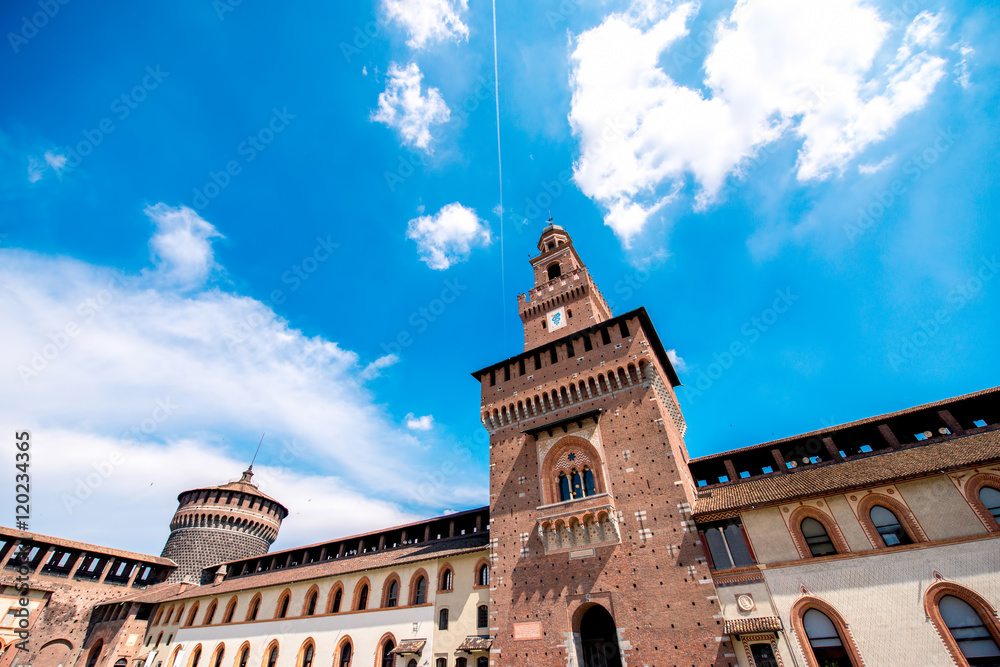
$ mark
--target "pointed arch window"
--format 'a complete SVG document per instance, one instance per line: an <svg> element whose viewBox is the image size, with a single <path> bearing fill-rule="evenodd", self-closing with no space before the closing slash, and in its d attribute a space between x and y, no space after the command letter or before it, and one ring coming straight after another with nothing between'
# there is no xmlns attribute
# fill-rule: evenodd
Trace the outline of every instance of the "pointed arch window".
<svg viewBox="0 0 1000 667"><path fill-rule="evenodd" d="M838 553L826 530L825 526L819 521L811 517L807 517L800 523L800 529L812 556L817 557Z"/></svg>
<svg viewBox="0 0 1000 667"><path fill-rule="evenodd" d="M824 613L816 609L810 609L805 612L802 620L805 633L810 647L817 663L826 667L856 667L852 662L835 625Z"/></svg>
<svg viewBox="0 0 1000 667"><path fill-rule="evenodd" d="M213 622L215 613L217 609L217 601L213 600L210 604L203 620L203 625L209 625Z"/></svg>
<svg viewBox="0 0 1000 667"><path fill-rule="evenodd" d="M237 604L237 598L233 597L229 602L226 609L222 622L223 624L227 624L232 622L234 614Z"/></svg>
<svg viewBox="0 0 1000 667"><path fill-rule="evenodd" d="M1000 490L985 485L979 492L979 497L982 502L995 521L1000 525Z"/></svg>
<svg viewBox="0 0 1000 667"><path fill-rule="evenodd" d="M276 640L271 646L267 654L266 663L266 667L275 667L278 655L279 646Z"/></svg>
<svg viewBox="0 0 1000 667"><path fill-rule="evenodd" d="M442 591L449 591L453 590L453 572L450 568L446 568L442 573L441 588Z"/></svg>
<svg viewBox="0 0 1000 667"><path fill-rule="evenodd" d="M992 667L1000 664L1000 648L983 620L974 608L966 602L953 595L945 595L940 599L938 606L941 616L963 655L971 667Z"/></svg>
<svg viewBox="0 0 1000 667"><path fill-rule="evenodd" d="M413 604L417 605L426 604L427 582L425 577L422 576L417 579L415 590Z"/></svg>
<svg viewBox="0 0 1000 667"><path fill-rule="evenodd" d="M367 584L363 585L359 595L358 600L357 610L363 610L367 609L368 598L369 592L369 588Z"/></svg>
<svg viewBox="0 0 1000 667"><path fill-rule="evenodd" d="M390 608L398 606L399 590L399 583L396 579L390 582L387 594L385 606Z"/></svg>
<svg viewBox="0 0 1000 667"><path fill-rule="evenodd" d="M335 594L331 610L332 613L339 613L340 611L343 595L343 588L338 588Z"/></svg>
<svg viewBox="0 0 1000 667"><path fill-rule="evenodd" d="M283 593L281 598L278 603L278 607L274 618L286 618L289 604L290 600L290 592L287 591Z"/></svg>
<svg viewBox="0 0 1000 667"><path fill-rule="evenodd" d="M477 586L489 586L489 568L487 564L483 564L477 572Z"/></svg>
<svg viewBox="0 0 1000 667"><path fill-rule="evenodd" d="M880 505L874 505L870 511L869 515L875 527L879 533L887 547L901 545L912 544L912 540L901 524L897 516L889 509Z"/></svg>
<svg viewBox="0 0 1000 667"><path fill-rule="evenodd" d="M350 667L352 655L352 646L350 642L345 642L341 649L337 667Z"/></svg>
<svg viewBox="0 0 1000 667"><path fill-rule="evenodd" d="M300 661L298 667L312 667L314 657L315 649L314 645L311 640L307 640L307 642L303 648Z"/></svg>
<svg viewBox="0 0 1000 667"><path fill-rule="evenodd" d="M393 641L390 639L385 642L382 649L380 667L395 667L395 656L393 652L395 645Z"/></svg>
<svg viewBox="0 0 1000 667"><path fill-rule="evenodd" d="M202 651L200 643L194 650L194 651L189 662L188 667L198 667L199 662L201 657Z"/></svg>
<svg viewBox="0 0 1000 667"><path fill-rule="evenodd" d="M588 465L583 468L583 488L585 496L591 496L596 494L596 488L593 471Z"/></svg>
<svg viewBox="0 0 1000 667"><path fill-rule="evenodd" d="M225 651L225 645L220 643L216 650L214 658L212 662L212 667L221 667L221 666Z"/></svg>
<svg viewBox="0 0 1000 667"><path fill-rule="evenodd" d="M573 469L570 476L571 483L572 498L580 498L584 496L581 477L578 471Z"/></svg>
<svg viewBox="0 0 1000 667"><path fill-rule="evenodd" d="M246 620L249 621L255 621L257 618L261 601L259 593L251 602L247 615Z"/></svg>
<svg viewBox="0 0 1000 667"><path fill-rule="evenodd" d="M190 611L187 619L184 625L185 627L189 627L193 625L199 608L199 604L195 603L192 607Z"/></svg>
<svg viewBox="0 0 1000 667"><path fill-rule="evenodd" d="M559 472L558 481L560 496L560 501L567 501L571 499L571 495L569 479L565 473L566 472Z"/></svg>
<svg viewBox="0 0 1000 667"><path fill-rule="evenodd" d="M237 667L246 667L248 662L249 654L249 650L250 650L248 646L244 646L240 651L237 663Z"/></svg>
<svg viewBox="0 0 1000 667"><path fill-rule="evenodd" d="M304 615L310 616L314 615L316 610L318 596L318 592L314 590L310 594L308 598L306 610L306 614Z"/></svg>

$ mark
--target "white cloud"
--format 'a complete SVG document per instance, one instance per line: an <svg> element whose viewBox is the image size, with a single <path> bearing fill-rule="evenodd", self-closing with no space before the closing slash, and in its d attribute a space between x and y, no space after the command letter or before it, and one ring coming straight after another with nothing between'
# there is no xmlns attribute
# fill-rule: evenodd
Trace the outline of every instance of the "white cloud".
<svg viewBox="0 0 1000 667"><path fill-rule="evenodd" d="M448 122L450 115L450 111L437 88L428 88L426 95L422 94L421 88L423 75L415 62L404 68L393 62L388 69L389 80L385 91L379 95L377 110L371 114L371 121L381 122L401 133L405 144L416 146L430 152L429 145L433 138L430 132L430 125Z"/></svg>
<svg viewBox="0 0 1000 667"><path fill-rule="evenodd" d="M153 259L157 267L155 274L161 282L185 289L196 288L203 284L213 270L217 269L210 239L223 237L212 224L204 220L194 211L186 206L174 208L161 203L145 208L145 214L155 223L156 230L149 243Z"/></svg>
<svg viewBox="0 0 1000 667"><path fill-rule="evenodd" d="M847 165L867 147L890 136L901 118L922 107L943 75L945 60L928 52L941 42L941 17L924 11L908 26L890 63L880 70L874 64L892 29L873 8L857 0L739 0L730 16L719 22L704 64L704 91L677 84L661 66L663 59L684 58L688 23L698 7L690 2L665 10L649 2L637 3L630 12L611 14L602 24L576 37L571 56L571 125L583 148L573 176L583 192L605 206L605 221L626 245L643 229L649 218L678 196L686 181L691 179L698 189L694 204L696 211L714 203L729 176L744 176L746 162L767 145L790 135L802 141L795 172L800 181L821 180L843 172Z"/></svg>
<svg viewBox="0 0 1000 667"><path fill-rule="evenodd" d="M413 413L408 413L405 417L405 423L407 427L412 430L416 430L425 431L430 430L433 426L433 415L427 415L419 417L415 417Z"/></svg>
<svg viewBox="0 0 1000 667"><path fill-rule="evenodd" d="M440 41L455 41L468 40L469 30L460 17L468 8L468 0L385 0L384 6L389 19L401 25L411 35L406 44L413 48L423 48Z"/></svg>
<svg viewBox="0 0 1000 667"><path fill-rule="evenodd" d="M870 175L881 171L895 161L895 156L890 156L876 163L867 163L858 165L858 172L865 175Z"/></svg>
<svg viewBox="0 0 1000 667"><path fill-rule="evenodd" d="M58 176L66 169L67 160L66 156L47 151L42 158L29 156L28 161L28 178L29 182L33 183L37 182L43 178L47 170L51 168Z"/></svg>
<svg viewBox="0 0 1000 667"><path fill-rule="evenodd" d="M668 358L676 371L679 372L687 372L687 367L686 362L677 353L675 349L669 349L667 352Z"/></svg>
<svg viewBox="0 0 1000 667"><path fill-rule="evenodd" d="M394 365L399 361L399 357L394 354L388 354L378 358L370 363L361 371L360 376L363 380L368 380L373 379L379 376L382 369L390 367Z"/></svg>
<svg viewBox="0 0 1000 667"><path fill-rule="evenodd" d="M971 81L971 72L969 64L969 60L974 56L975 50L968 44L964 42L960 42L949 47L954 51L958 52L961 57L956 65L955 72L955 82L963 88L969 88Z"/></svg>
<svg viewBox="0 0 1000 667"><path fill-rule="evenodd" d="M487 247L491 240L490 231L484 222L478 218L474 211L457 202L444 206L436 215L422 216L408 221L407 237L416 242L421 259L432 269L443 270L458 262L466 260L473 247Z"/></svg>
<svg viewBox="0 0 1000 667"><path fill-rule="evenodd" d="M9 431L30 429L37 450L33 461L39 486L35 494L32 530L159 554L178 492L197 485L218 484L239 476L263 431L267 433L256 465L262 489L288 506L292 513L282 530L281 542L290 546L400 523L440 508L484 504L488 495L485 474L457 481L415 500L406 493L433 476L433 444L417 441L416 432L400 426L365 386L358 355L325 338L305 336L256 299L209 288L178 293L156 270L130 275L66 257L53 257L0 247L0 309L18 326L0 327L0 366L8 376L0 386L0 426ZM88 475L106 467L113 450L123 458L95 487L79 486ZM215 235L203 228L191 234L208 244ZM175 271L174 259L160 260L167 275ZM181 230L198 230L188 213ZM126 535L110 527L125 524L133 527ZM385 357L368 366L387 366ZM209 266L205 252L197 266Z"/></svg>

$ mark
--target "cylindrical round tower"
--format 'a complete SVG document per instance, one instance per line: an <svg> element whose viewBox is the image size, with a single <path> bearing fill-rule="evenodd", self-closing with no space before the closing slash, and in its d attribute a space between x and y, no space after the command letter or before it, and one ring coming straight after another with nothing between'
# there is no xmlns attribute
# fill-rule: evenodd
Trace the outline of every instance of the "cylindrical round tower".
<svg viewBox="0 0 1000 667"><path fill-rule="evenodd" d="M288 514L287 508L260 491L252 481L252 466L243 472L241 480L217 486L192 489L180 493L178 497L179 506L170 524L171 532L161 555L174 561L179 566L166 581L173 582L187 579L196 583L210 583L202 580L202 568L223 562L266 554L276 538L282 521Z"/></svg>

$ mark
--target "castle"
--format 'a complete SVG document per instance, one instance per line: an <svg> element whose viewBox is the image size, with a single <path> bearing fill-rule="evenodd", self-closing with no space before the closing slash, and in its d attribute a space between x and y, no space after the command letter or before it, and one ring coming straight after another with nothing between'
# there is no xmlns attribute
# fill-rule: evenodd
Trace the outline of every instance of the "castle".
<svg viewBox="0 0 1000 667"><path fill-rule="evenodd" d="M910 665L998 666L1000 657L1000 387L765 443L690 460L683 440L687 428L675 390L681 383L645 309L613 315L564 229L551 223L542 233L532 265L535 286L517 301L526 339L523 352L473 373L481 388L481 419L490 436L490 506L276 552L269 550L289 510L257 488L248 469L239 481L181 492L167 543L158 557L1 528L0 536L1 667L315 667L488 667L633 667L846 667Z"/></svg>

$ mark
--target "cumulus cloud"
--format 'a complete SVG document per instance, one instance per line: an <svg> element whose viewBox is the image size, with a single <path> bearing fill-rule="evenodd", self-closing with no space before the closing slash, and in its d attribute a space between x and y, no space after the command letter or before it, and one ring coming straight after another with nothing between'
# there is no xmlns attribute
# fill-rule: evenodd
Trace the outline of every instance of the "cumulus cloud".
<svg viewBox="0 0 1000 667"><path fill-rule="evenodd" d="M895 156L890 156L876 163L866 163L858 165L858 172L865 175L869 175L880 172L895 161Z"/></svg>
<svg viewBox="0 0 1000 667"><path fill-rule="evenodd" d="M430 131L431 125L446 123L450 117L450 111L437 88L428 88L426 94L422 94L422 83L423 75L416 63L411 63L404 68L393 62L389 68L386 90L379 95L377 110L371 114L371 120L383 123L399 132L405 144L415 146L430 152L430 144L433 138Z"/></svg>
<svg viewBox="0 0 1000 667"><path fill-rule="evenodd" d="M426 431L431 429L433 426L433 415L427 415L419 417L415 417L413 413L408 413L405 418L406 427L412 430Z"/></svg>
<svg viewBox="0 0 1000 667"><path fill-rule="evenodd" d="M679 372L685 372L687 368L686 362L678 354L675 349L669 349L667 352L668 358L676 371Z"/></svg>
<svg viewBox="0 0 1000 667"><path fill-rule="evenodd" d="M406 236L417 243L420 258L431 268L437 270L444 270L456 263L466 260L474 247L487 247L491 240L490 232L485 222L479 219L474 211L457 202L444 206L437 214L418 217L409 221Z"/></svg>
<svg viewBox="0 0 1000 667"><path fill-rule="evenodd" d="M443 507L481 505L488 494L485 479L472 477L414 501L405 491L433 474L433 463L414 430L400 426L364 385L365 371L390 364L386 356L363 368L356 353L320 336L306 337L257 299L207 288L178 291L155 270L126 275L110 267L0 247L0 309L18 326L0 327L0 366L7 378L0 386L1 422L6 431L30 430L37 447L33 463L40 486L33 498L33 530L158 554L180 490L236 478L248 463L262 431L267 433L255 467L262 489L288 506L292 514L282 529L281 542L290 546L400 523ZM177 248L204 246L180 233L178 243L163 243L157 255L167 275L186 264ZM151 210L182 218L175 226L208 245L218 236L186 213L158 205ZM125 535L100 530L124 523L134 527ZM197 267L209 267L210 251L197 253ZM80 521L83 516L103 516L106 522Z"/></svg>
<svg viewBox="0 0 1000 667"><path fill-rule="evenodd" d="M468 0L385 0L384 8L390 20L402 26L411 35L406 44L413 48L425 48L437 42L468 40L469 30L461 18L462 14L468 10Z"/></svg>
<svg viewBox="0 0 1000 667"><path fill-rule="evenodd" d="M146 214L157 228L149 243L153 261L157 267L154 274L161 282L183 289L188 289L201 286L216 267L210 239L223 237L215 227L187 206L172 207L159 203L145 209Z"/></svg>
<svg viewBox="0 0 1000 667"><path fill-rule="evenodd" d="M572 104L569 119L582 148L573 176L582 191L605 207L605 221L626 245L643 229L650 217L676 198L688 179L697 186L694 208L700 210L715 202L728 177L744 175L745 165L765 146L790 135L801 142L795 173L800 181L821 180L839 174L867 147L890 136L901 118L923 107L944 72L945 60L932 52L941 40L941 18L925 11L914 19L898 39L894 59L877 68L876 57L894 31L876 10L858 0L739 0L731 14L717 24L713 43L704 60L704 90L677 84L662 67L663 59L682 58L688 22L698 9L692 2L672 7L646 1L635 4L630 11L613 14L575 39L571 59Z"/></svg>

